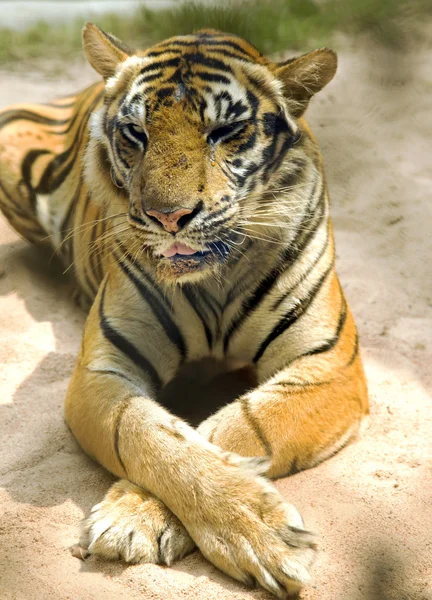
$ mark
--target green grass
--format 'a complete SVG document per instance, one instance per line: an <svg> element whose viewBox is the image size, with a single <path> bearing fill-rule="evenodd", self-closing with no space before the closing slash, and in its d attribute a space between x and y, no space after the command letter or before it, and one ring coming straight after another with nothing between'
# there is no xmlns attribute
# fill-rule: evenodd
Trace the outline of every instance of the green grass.
<svg viewBox="0 0 432 600"><path fill-rule="evenodd" d="M171 9L153 10L142 8L133 16L105 15L97 19L97 25L132 45L143 48L172 35L185 34L202 27L211 27L227 31L245 37L265 53L274 53L288 49L303 50L330 44L336 31L354 35L367 31L386 44L398 47L402 46L406 38L406 19L421 18L432 15L432 2L428 0L319 0L237 0L223 1L205 6L196 1L184 2ZM81 49L81 28L86 19L85 14L83 18L69 24L53 25L40 21L27 30L18 32L0 28L0 65L11 67L45 59L52 61L61 61L79 56Z"/></svg>

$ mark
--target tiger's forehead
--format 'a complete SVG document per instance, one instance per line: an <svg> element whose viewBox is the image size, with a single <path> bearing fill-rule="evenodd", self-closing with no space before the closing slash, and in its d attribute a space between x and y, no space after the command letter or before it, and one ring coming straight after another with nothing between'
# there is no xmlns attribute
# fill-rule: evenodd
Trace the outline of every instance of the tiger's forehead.
<svg viewBox="0 0 432 600"><path fill-rule="evenodd" d="M142 61L129 84L129 88L123 102L123 110L140 118L149 117L176 105L180 105L190 113L197 115L202 122L217 122L252 117L255 109L254 95L247 84L244 68L264 66L269 62L251 45L242 39L213 32L203 31L193 35L177 37L162 42L133 58Z"/></svg>
<svg viewBox="0 0 432 600"><path fill-rule="evenodd" d="M150 58L162 57L165 53L180 56L184 54L197 52L209 55L213 55L221 60L231 59L249 61L261 64L266 64L269 60L263 55L251 44L245 40L237 36L209 29L205 29L189 35L173 37L158 43L141 54Z"/></svg>

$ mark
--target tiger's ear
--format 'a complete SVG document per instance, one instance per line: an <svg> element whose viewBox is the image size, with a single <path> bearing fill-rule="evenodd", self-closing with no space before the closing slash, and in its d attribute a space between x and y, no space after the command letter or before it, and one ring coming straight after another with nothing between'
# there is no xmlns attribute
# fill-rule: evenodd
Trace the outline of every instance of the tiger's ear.
<svg viewBox="0 0 432 600"><path fill-rule="evenodd" d="M290 113L297 118L301 116L305 111L312 96L318 92L333 79L337 69L337 56L335 52L328 48L322 48L293 59L278 64L274 73L279 80L283 83L283 88L284 94L288 100Z"/></svg>
<svg viewBox="0 0 432 600"><path fill-rule="evenodd" d="M84 52L89 63L95 70L106 79L114 75L117 65L126 59L134 53L127 45L112 35L104 32L92 23L86 23L83 29L83 44Z"/></svg>

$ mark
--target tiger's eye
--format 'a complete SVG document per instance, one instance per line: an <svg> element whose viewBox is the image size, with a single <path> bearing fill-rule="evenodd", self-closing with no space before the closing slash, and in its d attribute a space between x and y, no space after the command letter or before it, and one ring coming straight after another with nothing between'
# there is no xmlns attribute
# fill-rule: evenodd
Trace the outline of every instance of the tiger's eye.
<svg viewBox="0 0 432 600"><path fill-rule="evenodd" d="M125 137L134 144L138 144L145 148L148 140L147 135L144 130L141 126L134 123L129 123L124 125L121 130L124 136Z"/></svg>

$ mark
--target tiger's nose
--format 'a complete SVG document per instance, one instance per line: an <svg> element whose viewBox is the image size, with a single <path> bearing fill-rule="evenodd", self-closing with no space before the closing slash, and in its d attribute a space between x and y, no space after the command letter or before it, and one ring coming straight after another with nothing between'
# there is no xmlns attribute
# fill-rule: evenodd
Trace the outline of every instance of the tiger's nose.
<svg viewBox="0 0 432 600"><path fill-rule="evenodd" d="M168 233L176 233L182 229L190 221L191 221L200 209L200 207L196 207L195 209L182 208L172 211L161 211L153 209L147 210L145 211L147 215L158 222Z"/></svg>

